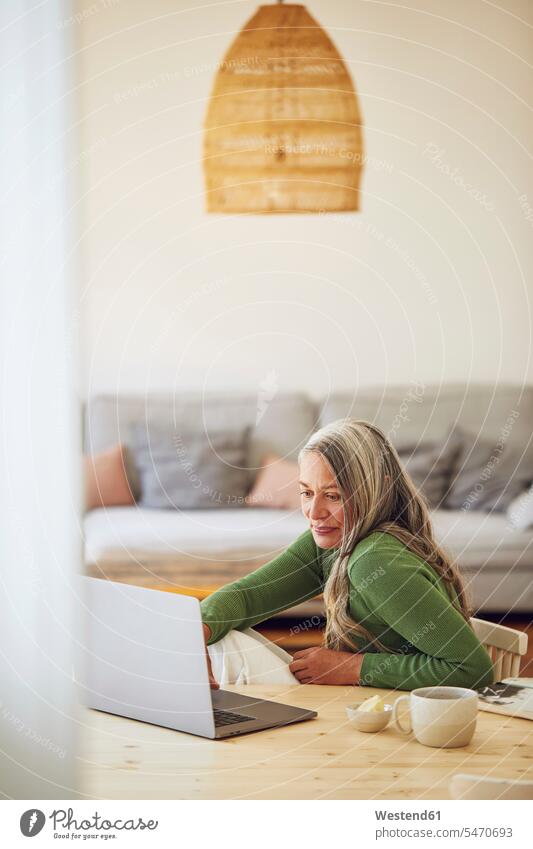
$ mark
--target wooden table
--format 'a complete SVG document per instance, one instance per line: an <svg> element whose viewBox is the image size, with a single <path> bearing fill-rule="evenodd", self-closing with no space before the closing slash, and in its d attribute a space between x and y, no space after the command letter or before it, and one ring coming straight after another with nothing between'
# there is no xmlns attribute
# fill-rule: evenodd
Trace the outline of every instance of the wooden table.
<svg viewBox="0 0 533 849"><path fill-rule="evenodd" d="M81 716L83 731L79 759L83 792L88 798L113 799L397 799L447 799L449 778L457 771L519 779L533 779L533 722L479 711L476 733L470 746L459 749L431 749L401 735L391 724L378 734L359 733L347 721L345 706L380 692L390 703L397 695L380 690L308 685L292 687L251 685L243 689L245 693L317 710L320 715L315 720L223 741L213 741L86 709Z"/></svg>

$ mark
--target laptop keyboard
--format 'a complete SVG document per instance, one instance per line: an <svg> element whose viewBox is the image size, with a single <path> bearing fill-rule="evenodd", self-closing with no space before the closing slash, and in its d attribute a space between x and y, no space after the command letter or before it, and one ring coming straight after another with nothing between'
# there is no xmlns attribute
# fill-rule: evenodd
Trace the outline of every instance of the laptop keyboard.
<svg viewBox="0 0 533 849"><path fill-rule="evenodd" d="M214 719L216 727L225 726L238 723L249 720L253 720L254 717L249 716L219 709L214 709Z"/></svg>

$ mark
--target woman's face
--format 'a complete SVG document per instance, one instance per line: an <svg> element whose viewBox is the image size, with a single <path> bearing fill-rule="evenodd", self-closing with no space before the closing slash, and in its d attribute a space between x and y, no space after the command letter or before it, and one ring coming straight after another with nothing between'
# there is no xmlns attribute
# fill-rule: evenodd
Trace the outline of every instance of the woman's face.
<svg viewBox="0 0 533 849"><path fill-rule="evenodd" d="M300 464L300 488L302 511L309 523L315 542L320 548L327 549L335 547L340 544L344 522L342 499L341 494L329 465L320 454L312 452L304 452Z"/></svg>

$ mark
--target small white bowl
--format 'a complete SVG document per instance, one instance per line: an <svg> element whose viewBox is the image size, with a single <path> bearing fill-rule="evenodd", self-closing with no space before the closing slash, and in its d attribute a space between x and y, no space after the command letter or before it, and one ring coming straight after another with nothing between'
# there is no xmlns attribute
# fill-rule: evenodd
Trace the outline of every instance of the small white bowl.
<svg viewBox="0 0 533 849"><path fill-rule="evenodd" d="M384 704L384 711L374 712L360 711L363 702L346 706L346 712L350 723L358 730L364 732L376 732L385 728L389 722L392 714L392 704Z"/></svg>

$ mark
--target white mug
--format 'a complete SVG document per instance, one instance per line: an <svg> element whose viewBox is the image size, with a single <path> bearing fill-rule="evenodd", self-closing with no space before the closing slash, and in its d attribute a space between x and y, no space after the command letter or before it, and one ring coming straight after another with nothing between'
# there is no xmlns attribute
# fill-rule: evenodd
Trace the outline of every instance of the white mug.
<svg viewBox="0 0 533 849"><path fill-rule="evenodd" d="M465 746L470 742L475 731L478 705L478 697L476 691L458 687L436 686L416 689L408 695L402 696L395 701L393 708L393 720L400 731L406 734L413 732L415 737L421 744L432 747L451 748ZM408 701L412 728L404 728L399 719L398 708L403 701Z"/></svg>

